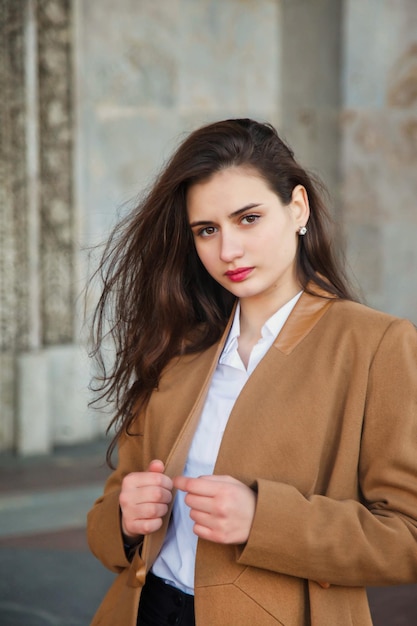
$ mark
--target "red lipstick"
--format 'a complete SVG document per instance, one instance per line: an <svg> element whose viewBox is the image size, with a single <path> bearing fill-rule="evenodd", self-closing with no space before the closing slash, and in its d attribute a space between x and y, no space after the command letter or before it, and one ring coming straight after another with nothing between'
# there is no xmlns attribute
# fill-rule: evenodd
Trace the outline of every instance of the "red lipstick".
<svg viewBox="0 0 417 626"><path fill-rule="evenodd" d="M238 268L234 270L230 270L226 272L225 273L225 274L231 281L236 282L240 282L246 279L253 270L253 267L241 267L243 268Z"/></svg>

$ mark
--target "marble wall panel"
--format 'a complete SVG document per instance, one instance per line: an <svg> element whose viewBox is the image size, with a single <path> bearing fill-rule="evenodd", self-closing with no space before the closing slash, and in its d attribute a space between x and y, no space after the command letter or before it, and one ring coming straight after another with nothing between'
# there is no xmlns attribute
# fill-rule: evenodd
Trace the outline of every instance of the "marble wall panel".
<svg viewBox="0 0 417 626"><path fill-rule="evenodd" d="M87 3L79 0L75 3L76 26L77 122L78 151L77 156L77 200L84 218L84 240L87 244L101 240L116 220L118 209L150 181L162 163L185 133L208 120L232 116L251 115L277 122L279 109L279 4L274 0L223 0L201 0L145 1L121 0L116 4L109 0L91 0Z"/></svg>
<svg viewBox="0 0 417 626"><path fill-rule="evenodd" d="M374 306L417 321L417 175L417 4L412 0L370 0L366 2L347 0L346 6L344 37L345 63L343 70L342 155L344 213L350 263L362 287L366 300Z"/></svg>
<svg viewBox="0 0 417 626"><path fill-rule="evenodd" d="M342 63L342 44L341 33L343 14L343 0L317 0L310 2L303 0L293 0L282 4L282 74L283 78L282 101L282 124L284 135L295 150L296 155L303 164L320 176L330 190L334 212L337 216L340 206L339 199L340 177L339 161L340 133L339 115L341 103L341 86L340 79Z"/></svg>
<svg viewBox="0 0 417 626"><path fill-rule="evenodd" d="M204 115L218 115L220 111L230 111L230 115L238 115L242 110L262 117L272 115L276 122L280 96L281 45L280 36L280 3L275 1L228 0L220 3L215 0L204 0L197 2L181 0L181 13L183 17L178 24L180 46L178 51L179 71L179 97L178 106L183 116L200 112Z"/></svg>

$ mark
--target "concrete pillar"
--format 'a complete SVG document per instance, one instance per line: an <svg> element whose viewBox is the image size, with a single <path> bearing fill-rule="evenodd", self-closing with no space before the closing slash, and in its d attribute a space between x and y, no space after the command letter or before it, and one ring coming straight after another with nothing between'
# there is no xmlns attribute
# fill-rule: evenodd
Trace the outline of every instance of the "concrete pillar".
<svg viewBox="0 0 417 626"><path fill-rule="evenodd" d="M281 39L282 85L282 130L301 163L319 175L324 181L332 195L334 211L338 214L339 206L340 171L339 166L340 140L340 129L339 120L341 101L341 87L340 78L342 62L342 0L292 0L282 3Z"/></svg>
<svg viewBox="0 0 417 626"><path fill-rule="evenodd" d="M62 345L20 354L17 360L18 397L17 406L16 447L17 453L23 455L41 454L50 452L54 444L64 445L90 440L95 436L104 432L109 416L89 409L88 404L91 398L88 386L90 375L90 365L85 349L78 345Z"/></svg>
<svg viewBox="0 0 417 626"><path fill-rule="evenodd" d="M349 259L369 304L378 308L417 321L417 45L417 3L413 0L346 0L344 27L343 107L342 147L344 219L347 234Z"/></svg>
<svg viewBox="0 0 417 626"><path fill-rule="evenodd" d="M48 393L51 430L51 435L55 444L66 444L91 440L99 431L99 414L92 413L88 408L88 403L91 397L88 391L88 386L90 375L87 355L82 347L75 345L62 345L48 348L46 352L48 364Z"/></svg>
<svg viewBox="0 0 417 626"><path fill-rule="evenodd" d="M49 448L48 418L42 384L48 385L49 368L43 369L45 347L75 343L76 297L81 289L76 271L80 245L78 223L74 216L72 149L73 140L72 61L72 0L3 0L0 4L0 89L2 94L0 108L0 380L0 449L17 449L27 454L32 445L34 452ZM32 395L40 412L36 420L30 407ZM27 436L30 417L37 432ZM38 396L33 395L38 380L40 385ZM83 435L86 428L80 426Z"/></svg>
<svg viewBox="0 0 417 626"><path fill-rule="evenodd" d="M52 427L48 395L49 388L48 383L48 361L44 351L22 354L18 357L17 378L19 382L19 393L18 400L16 450L19 455L45 454L51 451L52 445Z"/></svg>
<svg viewBox="0 0 417 626"><path fill-rule="evenodd" d="M25 62L33 40L28 35L29 12L26 0L4 0L0 5L0 183L0 450L12 448L15 443L16 423L16 355L19 351L28 349L30 330L28 305L29 291L27 246L29 229L28 210L27 162L26 158L27 136L26 113L26 83L27 79Z"/></svg>

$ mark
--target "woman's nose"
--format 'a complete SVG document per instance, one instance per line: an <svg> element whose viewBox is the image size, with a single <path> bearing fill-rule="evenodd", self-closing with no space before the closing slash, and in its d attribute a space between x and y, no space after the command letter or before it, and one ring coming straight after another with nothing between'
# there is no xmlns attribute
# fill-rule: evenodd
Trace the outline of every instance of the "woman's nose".
<svg viewBox="0 0 417 626"><path fill-rule="evenodd" d="M220 255L220 259L225 262L230 262L237 258L241 257L243 254L243 248L238 236L231 233L222 233Z"/></svg>

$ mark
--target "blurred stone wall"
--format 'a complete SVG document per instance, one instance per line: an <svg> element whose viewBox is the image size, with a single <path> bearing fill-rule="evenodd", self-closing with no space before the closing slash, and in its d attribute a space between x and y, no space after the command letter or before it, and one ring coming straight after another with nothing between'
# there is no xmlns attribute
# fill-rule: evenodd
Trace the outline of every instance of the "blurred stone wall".
<svg viewBox="0 0 417 626"><path fill-rule="evenodd" d="M85 222L84 232L87 242L101 240L104 231L114 224L118 207L137 194L155 173L180 139L190 130L208 121L243 114L278 123L282 84L280 73L280 3L275 0L117 0L76 0L75 5L75 30L77 126L77 184Z"/></svg>
<svg viewBox="0 0 417 626"><path fill-rule="evenodd" d="M54 443L62 443L92 436L94 429L86 418L86 366L85 349L80 349L76 332L76 300L80 287L77 271L80 245L74 199L73 150L74 127L73 84L73 8L71 0L0 0L0 82L1 138L0 175L1 179L0 264L0 449L15 449L22 453L47 452Z"/></svg>
<svg viewBox="0 0 417 626"><path fill-rule="evenodd" d="M339 154L341 134L340 123L340 113L342 105L341 80L343 69L343 52L344 44L342 34L344 1L340 0L293 0L282 4L282 19L281 32L282 80L281 111L280 128L290 144L294 147L296 155L305 166L323 179L331 193L334 211L340 219L340 163Z"/></svg>
<svg viewBox="0 0 417 626"><path fill-rule="evenodd" d="M417 211L417 1L409 0L133 0L0 0L0 349L0 448L25 454L48 451L53 445L85 440L103 433L108 416L87 410L90 369L86 353L82 290L97 258L93 246L104 240L110 229L188 131L213 119L246 115L276 124L304 164L319 174L331 190L334 214L341 226L341 238L346 237L349 261L369 304L417 321L416 257Z"/></svg>
<svg viewBox="0 0 417 626"><path fill-rule="evenodd" d="M0 87L1 92L0 105L0 365L0 398L1 408L0 431L0 447L10 447L14 441L15 391L15 356L17 352L26 348L29 342L29 324L28 263L26 251L28 236L28 217L26 209L28 196L26 168L25 97L24 22L22 11L22 3L1 2L0 7Z"/></svg>
<svg viewBox="0 0 417 626"><path fill-rule="evenodd" d="M341 226L341 242L345 244L351 274L362 291L363 300L371 306L417 322L417 2L413 0L293 0L282 4L282 87L281 126L302 161L324 179L332 194L334 213Z"/></svg>
<svg viewBox="0 0 417 626"><path fill-rule="evenodd" d="M343 194L343 213L350 263L360 282L366 299L372 306L417 321L417 2L413 0L370 0L364 1L346 0L343 26L344 40L343 91L341 163Z"/></svg>

